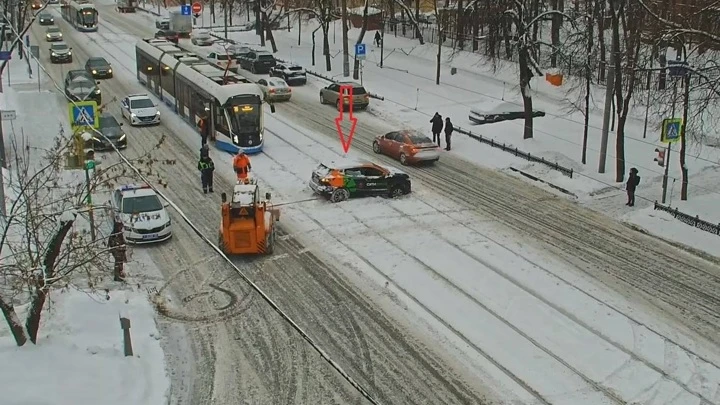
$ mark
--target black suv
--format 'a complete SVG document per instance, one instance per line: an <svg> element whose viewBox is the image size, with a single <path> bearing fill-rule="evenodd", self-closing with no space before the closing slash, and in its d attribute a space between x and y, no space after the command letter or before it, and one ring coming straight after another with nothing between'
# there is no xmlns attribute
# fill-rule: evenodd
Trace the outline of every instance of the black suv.
<svg viewBox="0 0 720 405"><path fill-rule="evenodd" d="M386 196L392 198L400 197L411 192L411 181L408 175L401 171L369 162L362 162L354 164L339 164L329 163L321 164L313 171L309 185L314 192L326 197L332 202L337 203L353 197L376 196Z"/></svg>
<svg viewBox="0 0 720 405"><path fill-rule="evenodd" d="M251 73L266 74L278 63L271 53L262 51L250 51L244 56L238 57L238 61L242 69L250 71Z"/></svg>
<svg viewBox="0 0 720 405"><path fill-rule="evenodd" d="M270 69L269 74L272 77L276 77L283 78L289 85L296 84L307 84L307 75L306 71L302 66L286 63L277 63L274 67Z"/></svg>
<svg viewBox="0 0 720 405"><path fill-rule="evenodd" d="M65 93L72 101L94 101L99 105L101 105L102 101L101 89L97 86L100 82L95 80L89 73L84 70L69 70L65 79Z"/></svg>

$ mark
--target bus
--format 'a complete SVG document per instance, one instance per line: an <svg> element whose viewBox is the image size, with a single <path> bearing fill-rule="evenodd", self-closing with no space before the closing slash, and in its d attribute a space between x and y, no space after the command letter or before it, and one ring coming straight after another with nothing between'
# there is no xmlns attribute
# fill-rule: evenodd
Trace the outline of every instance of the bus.
<svg viewBox="0 0 720 405"><path fill-rule="evenodd" d="M170 42L151 39L137 41L136 48L137 80L146 87L196 130L199 119L206 114L209 118L210 134L214 134L214 143L218 149L234 154L241 150L248 154L261 153L264 143L264 118L263 113L264 93L258 85L239 75L227 72ZM271 112L276 111L271 103Z"/></svg>
<svg viewBox="0 0 720 405"><path fill-rule="evenodd" d="M69 1L61 5L61 13L63 18L78 31L85 32L94 32L98 30L98 12L92 3L80 1Z"/></svg>

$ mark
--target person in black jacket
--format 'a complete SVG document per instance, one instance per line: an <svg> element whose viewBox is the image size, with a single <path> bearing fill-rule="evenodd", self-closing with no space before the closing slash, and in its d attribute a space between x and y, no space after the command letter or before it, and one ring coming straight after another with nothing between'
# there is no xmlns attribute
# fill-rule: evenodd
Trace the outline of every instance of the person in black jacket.
<svg viewBox="0 0 720 405"><path fill-rule="evenodd" d="M123 223L115 219L112 232L108 238L107 245L114 259L114 281L125 281L124 263L127 262L127 247L123 232Z"/></svg>
<svg viewBox="0 0 720 405"><path fill-rule="evenodd" d="M374 38L374 41L377 47L381 46L381 43L382 39L381 35L379 31L376 31Z"/></svg>
<svg viewBox="0 0 720 405"><path fill-rule="evenodd" d="M207 194L208 192L213 193L213 181L215 166L214 168L214 163L209 156L204 156L206 157L202 157L198 163L198 169L201 173L201 181L204 193Z"/></svg>
<svg viewBox="0 0 720 405"><path fill-rule="evenodd" d="M441 147L441 142L440 135L442 131L443 127L443 122L442 117L437 111L430 121L432 124L433 142L437 142L438 146Z"/></svg>
<svg viewBox="0 0 720 405"><path fill-rule="evenodd" d="M203 144L200 150L200 156L201 160L203 157L209 157L209 148L207 144Z"/></svg>
<svg viewBox="0 0 720 405"><path fill-rule="evenodd" d="M635 192L636 188L639 184L640 180L640 176L638 174L638 170L635 168L631 168L630 171L629 177L626 184L626 188L628 199L627 206L633 207L635 202Z"/></svg>
<svg viewBox="0 0 720 405"><path fill-rule="evenodd" d="M447 117L445 121L445 125L444 129L446 142L446 146L445 150L450 151L451 149L451 140L452 132L454 131L454 127L452 123L451 122L449 117Z"/></svg>

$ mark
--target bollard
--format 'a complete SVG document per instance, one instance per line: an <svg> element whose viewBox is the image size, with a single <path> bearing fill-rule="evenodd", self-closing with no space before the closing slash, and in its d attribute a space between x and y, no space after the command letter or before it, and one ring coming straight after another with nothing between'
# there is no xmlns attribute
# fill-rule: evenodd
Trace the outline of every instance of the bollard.
<svg viewBox="0 0 720 405"><path fill-rule="evenodd" d="M121 328L123 331L124 355L126 356L133 356L133 352L131 340L130 330L131 324L129 318L120 315L119 319L120 319Z"/></svg>

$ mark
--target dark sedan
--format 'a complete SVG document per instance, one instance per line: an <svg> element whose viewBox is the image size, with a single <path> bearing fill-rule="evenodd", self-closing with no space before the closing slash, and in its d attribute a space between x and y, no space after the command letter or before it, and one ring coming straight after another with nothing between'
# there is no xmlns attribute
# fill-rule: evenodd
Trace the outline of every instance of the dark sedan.
<svg viewBox="0 0 720 405"><path fill-rule="evenodd" d="M90 142L89 140L87 146L92 148L97 151L106 151L113 150L113 145L119 149L127 148L127 138L123 128L122 130L123 123L119 123L112 114L104 113L99 116L99 130L103 135L96 134Z"/></svg>
<svg viewBox="0 0 720 405"><path fill-rule="evenodd" d="M54 18L50 13L44 12L42 12L37 15L37 19L38 19L40 25L54 25Z"/></svg>
<svg viewBox="0 0 720 405"><path fill-rule="evenodd" d="M110 64L105 58L101 57L90 57L87 61L85 65L85 70L93 76L93 78L112 78L114 73Z"/></svg>

